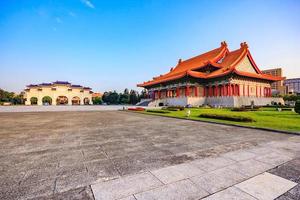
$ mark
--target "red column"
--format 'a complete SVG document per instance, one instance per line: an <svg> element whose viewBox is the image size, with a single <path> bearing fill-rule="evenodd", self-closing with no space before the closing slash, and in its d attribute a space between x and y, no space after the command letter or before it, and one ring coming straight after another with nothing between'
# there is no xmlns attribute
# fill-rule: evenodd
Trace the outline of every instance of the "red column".
<svg viewBox="0 0 300 200"><path fill-rule="evenodd" d="M195 85L194 90L195 97L198 97L198 87L196 86Z"/></svg>
<svg viewBox="0 0 300 200"><path fill-rule="evenodd" d="M178 86L176 89L176 97L179 97L180 95L180 90Z"/></svg>
<svg viewBox="0 0 300 200"><path fill-rule="evenodd" d="M243 84L243 95L241 96L245 96L245 84Z"/></svg>
<svg viewBox="0 0 300 200"><path fill-rule="evenodd" d="M250 95L250 86L248 84L248 98Z"/></svg>
<svg viewBox="0 0 300 200"><path fill-rule="evenodd" d="M185 91L185 96L189 96L190 94L189 90L189 86L186 86Z"/></svg>
<svg viewBox="0 0 300 200"><path fill-rule="evenodd" d="M228 96L232 96L232 91L231 84L228 84L228 88L229 88L228 92Z"/></svg>
<svg viewBox="0 0 300 200"><path fill-rule="evenodd" d="M212 86L209 86L209 96L212 97L212 94L213 90Z"/></svg>
<svg viewBox="0 0 300 200"><path fill-rule="evenodd" d="M161 99L161 91L159 89L158 94L158 99Z"/></svg>
<svg viewBox="0 0 300 200"><path fill-rule="evenodd" d="M258 97L258 86L256 86L256 97Z"/></svg>
<svg viewBox="0 0 300 200"><path fill-rule="evenodd" d="M206 90L206 86L204 86L203 89L203 97L206 97L207 91Z"/></svg>

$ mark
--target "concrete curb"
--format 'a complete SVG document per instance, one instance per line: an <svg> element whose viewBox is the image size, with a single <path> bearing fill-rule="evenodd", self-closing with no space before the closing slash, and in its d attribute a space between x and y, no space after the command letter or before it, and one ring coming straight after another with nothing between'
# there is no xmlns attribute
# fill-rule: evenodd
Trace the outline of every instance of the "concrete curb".
<svg viewBox="0 0 300 200"><path fill-rule="evenodd" d="M237 127L244 128L252 129L257 130L261 130L265 131L281 133L286 134L295 135L300 136L300 132L296 132L290 131L281 130L266 128L256 127L246 126L234 124L228 124L220 122L206 121L200 119L198 120L187 118L181 118L172 116L160 115L144 113L144 112L135 111L121 110L124 111L133 113L137 113L146 115L157 116L171 118L186 120L202 122L214 124L224 125Z"/></svg>

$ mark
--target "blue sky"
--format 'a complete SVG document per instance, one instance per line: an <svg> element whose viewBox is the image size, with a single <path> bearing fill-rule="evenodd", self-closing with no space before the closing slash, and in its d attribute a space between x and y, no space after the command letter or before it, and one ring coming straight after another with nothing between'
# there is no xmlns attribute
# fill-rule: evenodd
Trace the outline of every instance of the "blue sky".
<svg viewBox="0 0 300 200"><path fill-rule="evenodd" d="M126 87L136 89L136 84L150 79L154 76L167 72L170 68L176 64L179 58L186 59L219 46L221 41L226 41L232 50L239 47L240 42L246 41L257 64L262 69L280 67L284 68L284 75L290 78L295 77L300 77L300 61L299 57L300 47L300 1L290 1L286 0L276 1L257 1L253 0L229 1L171 0L71 0L0 0L0 88L16 92L20 92L27 84L63 80L92 87L94 91L116 90L121 92Z"/></svg>

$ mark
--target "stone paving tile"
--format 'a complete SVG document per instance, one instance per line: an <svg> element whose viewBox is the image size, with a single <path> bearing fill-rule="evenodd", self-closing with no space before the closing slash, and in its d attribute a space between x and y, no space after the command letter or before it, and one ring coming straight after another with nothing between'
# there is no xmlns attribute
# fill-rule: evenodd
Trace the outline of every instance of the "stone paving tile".
<svg viewBox="0 0 300 200"><path fill-rule="evenodd" d="M208 193L202 189L201 188L197 188L190 180L186 179L187 180L184 180L165 185L163 187L159 187L155 189L140 193L136 194L135 195L136 199L139 200L175 200L179 199L184 200L195 199L199 199L208 195Z"/></svg>
<svg viewBox="0 0 300 200"><path fill-rule="evenodd" d="M136 200L136 198L132 195L127 197L119 199L117 200Z"/></svg>
<svg viewBox="0 0 300 200"><path fill-rule="evenodd" d="M270 169L274 167L274 166L252 159L244 161L242 161L229 166L227 167L237 172L246 176L247 177L251 177L257 175Z"/></svg>
<svg viewBox="0 0 300 200"><path fill-rule="evenodd" d="M284 163L288 161L292 160L292 158L288 156L281 153L273 152L272 153L261 156L256 157L255 160L256 160L266 163L276 166Z"/></svg>
<svg viewBox="0 0 300 200"><path fill-rule="evenodd" d="M227 158L221 157L220 156L218 157L208 158L192 161L191 164L196 166L201 169L207 172L209 172L217 169L220 168L230 165L235 163L236 162L232 160Z"/></svg>
<svg viewBox="0 0 300 200"><path fill-rule="evenodd" d="M264 173L259 175L245 181L234 186L249 194L259 199L263 200L267 200L274 199L278 197L283 194L297 185L297 183L288 180L272 174L266 172Z"/></svg>
<svg viewBox="0 0 300 200"><path fill-rule="evenodd" d="M300 184L299 184L293 188L279 197L275 199L278 200L299 200L300 198Z"/></svg>
<svg viewBox="0 0 300 200"><path fill-rule="evenodd" d="M241 182L246 179L246 177L228 168L222 168L212 172L202 175L196 177L192 177L191 180L194 183L199 187L203 188L204 189L211 194L219 191L226 188L238 183Z"/></svg>
<svg viewBox="0 0 300 200"><path fill-rule="evenodd" d="M173 166L172 166L152 171L150 172L154 175L164 183L166 184L184 179L199 175L204 173L204 171L190 164L181 164Z"/></svg>
<svg viewBox="0 0 300 200"><path fill-rule="evenodd" d="M259 156L260 156L274 152L274 149L270 147L266 147L258 146L259 147L254 147L246 150L246 151L250 151L249 152L257 154Z"/></svg>
<svg viewBox="0 0 300 200"><path fill-rule="evenodd" d="M162 183L154 176L149 172L144 173L131 176L121 178L105 182L101 182L93 185L91 186L96 200L100 200L102 199L106 200L113 199L118 199L126 197L132 194L141 192L155 188L162 185Z"/></svg>
<svg viewBox="0 0 300 200"><path fill-rule="evenodd" d="M248 194L233 186L233 187L228 188L222 191L218 192L203 199L204 200L255 200L257 199Z"/></svg>
<svg viewBox="0 0 300 200"><path fill-rule="evenodd" d="M88 186L84 187L82 187L74 189L64 192L51 195L47 196L39 196L29 200L94 200L93 194L90 187Z"/></svg>
<svg viewBox="0 0 300 200"><path fill-rule="evenodd" d="M256 157L257 155L253 153L243 150L239 150L241 151L235 151L224 154L221 156L237 161L241 161L251 159Z"/></svg>

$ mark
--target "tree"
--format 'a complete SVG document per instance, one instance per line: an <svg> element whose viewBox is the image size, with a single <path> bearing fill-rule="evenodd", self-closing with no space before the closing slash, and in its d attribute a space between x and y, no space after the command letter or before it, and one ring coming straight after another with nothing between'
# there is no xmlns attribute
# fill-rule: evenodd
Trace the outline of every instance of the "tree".
<svg viewBox="0 0 300 200"><path fill-rule="evenodd" d="M108 97L109 99L109 103L112 104L118 104L119 102L119 94L115 91L111 93L110 93Z"/></svg>
<svg viewBox="0 0 300 200"><path fill-rule="evenodd" d="M140 98L142 99L146 99L147 97L147 93L146 89L143 89L141 92Z"/></svg>
<svg viewBox="0 0 300 200"><path fill-rule="evenodd" d="M36 97L31 97L30 100L31 104L33 105L37 104L38 98Z"/></svg>
<svg viewBox="0 0 300 200"><path fill-rule="evenodd" d="M132 90L131 89L129 99L129 103L135 105L137 102L138 104L138 96L136 91Z"/></svg>
<svg viewBox="0 0 300 200"><path fill-rule="evenodd" d="M101 105L103 102L101 98L99 97L94 97L93 100L93 104L96 105Z"/></svg>
<svg viewBox="0 0 300 200"><path fill-rule="evenodd" d="M295 112L299 114L300 114L300 100L297 100L295 104Z"/></svg>
<svg viewBox="0 0 300 200"><path fill-rule="evenodd" d="M47 103L47 104L51 105L52 103L52 98L49 96L44 96L42 99L43 104Z"/></svg>
<svg viewBox="0 0 300 200"><path fill-rule="evenodd" d="M129 102L129 93L127 88L126 88L123 93L124 94L120 93L119 96L119 103L122 104L128 104Z"/></svg>
<svg viewBox="0 0 300 200"><path fill-rule="evenodd" d="M104 92L102 97L102 101L108 104L108 100L109 92Z"/></svg>

